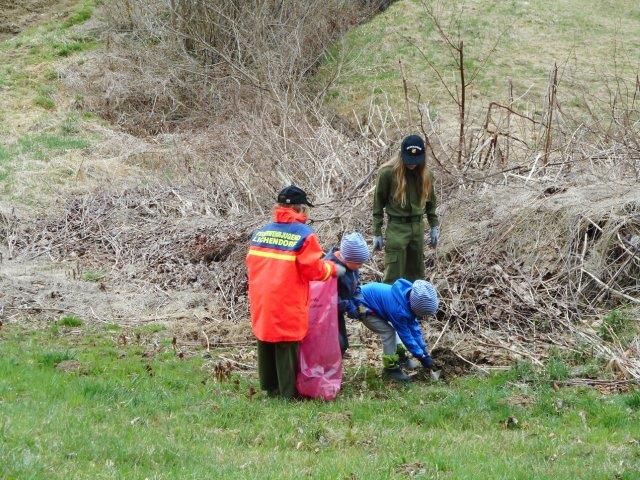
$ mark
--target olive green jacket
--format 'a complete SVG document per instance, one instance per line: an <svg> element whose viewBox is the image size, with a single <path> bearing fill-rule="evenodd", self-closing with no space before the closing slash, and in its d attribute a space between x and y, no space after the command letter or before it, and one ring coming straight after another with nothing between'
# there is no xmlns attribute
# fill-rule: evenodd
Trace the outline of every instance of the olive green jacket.
<svg viewBox="0 0 640 480"><path fill-rule="evenodd" d="M431 179L431 189L425 207L421 206L420 202L421 184L420 179L417 174L411 171L407 171L407 203L403 206L393 199L394 187L393 171L392 167L382 167L379 172L374 196L373 213L373 219L374 235L378 236L382 235L382 228L384 221L384 211L386 210L387 215L396 217L419 216L426 214L429 225L434 227L439 225L438 217L436 213L437 201L435 194L433 173L429 172Z"/></svg>

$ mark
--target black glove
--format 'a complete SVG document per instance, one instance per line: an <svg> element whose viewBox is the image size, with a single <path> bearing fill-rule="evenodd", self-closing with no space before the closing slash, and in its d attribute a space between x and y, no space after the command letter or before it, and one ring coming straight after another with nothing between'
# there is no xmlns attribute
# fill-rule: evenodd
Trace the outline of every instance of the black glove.
<svg viewBox="0 0 640 480"><path fill-rule="evenodd" d="M434 367L434 363L430 355L425 355L422 357L418 358L418 359L424 368L429 369L433 369Z"/></svg>

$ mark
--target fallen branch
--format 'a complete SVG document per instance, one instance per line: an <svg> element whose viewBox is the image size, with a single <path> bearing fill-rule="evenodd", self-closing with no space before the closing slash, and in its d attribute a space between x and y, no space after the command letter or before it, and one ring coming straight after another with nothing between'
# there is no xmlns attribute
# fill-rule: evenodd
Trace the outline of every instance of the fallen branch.
<svg viewBox="0 0 640 480"><path fill-rule="evenodd" d="M619 291L608 285L591 273L584 269L580 269L597 283L602 287L615 295L625 299L633 303L640 304L640 299L635 298L628 295Z"/></svg>

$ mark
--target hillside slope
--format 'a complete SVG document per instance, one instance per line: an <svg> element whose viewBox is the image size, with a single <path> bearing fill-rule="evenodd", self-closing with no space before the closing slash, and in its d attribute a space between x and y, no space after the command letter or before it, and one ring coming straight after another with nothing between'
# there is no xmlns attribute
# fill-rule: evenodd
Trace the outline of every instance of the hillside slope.
<svg viewBox="0 0 640 480"><path fill-rule="evenodd" d="M434 11L444 30L451 38L464 40L467 75L478 67L482 67L470 89L470 102L475 110L485 110L490 101L507 101L509 97L508 79L512 80L516 105L536 110L546 92L550 73L555 61L560 67L560 87L563 104L580 107L595 95L609 95L604 82L617 76L634 80L640 67L640 4L633 0L598 1L594 0L513 0L509 1L475 0L447 2L424 2L420 0L401 0L369 22L350 31L331 53L331 57L322 71L324 79L339 69L339 76L328 92L329 104L351 118L353 109L360 115L368 114L371 103L387 107L400 117L405 116L401 74L398 62L402 61L412 97L416 96L416 88L420 90L423 102L428 103L434 115L441 114L447 123L455 120L455 108L429 62L435 67L450 85L455 84L458 75L450 51L427 13L426 4L437 5ZM415 46L420 46L424 57Z"/></svg>

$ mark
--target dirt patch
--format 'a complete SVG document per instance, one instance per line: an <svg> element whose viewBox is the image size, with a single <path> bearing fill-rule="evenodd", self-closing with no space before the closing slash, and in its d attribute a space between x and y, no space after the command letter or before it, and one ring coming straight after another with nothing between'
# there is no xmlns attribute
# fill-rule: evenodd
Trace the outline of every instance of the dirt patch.
<svg viewBox="0 0 640 480"><path fill-rule="evenodd" d="M504 399L499 401L498 403L507 405L511 406L524 407L528 407L533 402L533 398L529 396L525 395L513 395Z"/></svg>
<svg viewBox="0 0 640 480"><path fill-rule="evenodd" d="M0 0L0 41L19 33L30 26L43 21L63 17L69 14L72 7L79 2L72 0Z"/></svg>
<svg viewBox="0 0 640 480"><path fill-rule="evenodd" d="M469 372L472 366L464 360L451 349L442 347L442 348L439 347L431 352L431 354L437 369L440 370L443 379L448 379L463 375Z"/></svg>
<svg viewBox="0 0 640 480"><path fill-rule="evenodd" d="M66 315L73 315L89 323L118 325L122 327L133 327L151 323L170 325L171 332L178 337L178 347L191 351L205 347L216 347L226 345L231 341L231 346L252 340L250 324L244 317L245 311L238 311L239 319L233 323L224 321L219 300L213 293L194 288L166 291L156 285L136 280L119 285L110 279L111 271L105 271L105 278L99 281L88 281L83 279L82 270L75 262L52 262L41 259L23 260L7 260L7 250L0 248L0 256L4 259L0 264L0 319L5 325L22 324L36 327L40 322L47 325Z"/></svg>
<svg viewBox="0 0 640 480"><path fill-rule="evenodd" d="M56 369L62 372L67 373L82 373L82 365L79 361L75 360L67 360L61 362L56 365Z"/></svg>

